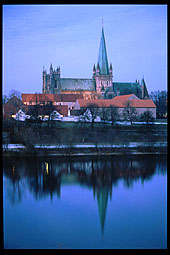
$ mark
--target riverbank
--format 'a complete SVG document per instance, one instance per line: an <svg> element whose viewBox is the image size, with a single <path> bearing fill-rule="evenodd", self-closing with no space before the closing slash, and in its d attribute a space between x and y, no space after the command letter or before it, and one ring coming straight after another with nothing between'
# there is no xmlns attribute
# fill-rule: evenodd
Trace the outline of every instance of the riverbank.
<svg viewBox="0 0 170 255"><path fill-rule="evenodd" d="M62 123L58 122L53 124L53 126L45 126L39 123L41 125L35 125L35 123L19 123L18 130L9 129L9 127L3 128L7 139L3 139L3 155L7 157L12 155L17 156L58 156L62 157L65 156L98 155L130 154L151 153L167 154L167 125L134 125L130 126L116 125L112 127L111 124L105 123L95 123L92 130L91 123Z"/></svg>
<svg viewBox="0 0 170 255"><path fill-rule="evenodd" d="M8 146L3 145L3 156L9 157L10 156L64 156L73 156L96 155L103 155L126 154L167 154L167 142L128 142L130 143L114 144L85 144L63 145L54 145L40 144L36 144L29 148L21 144L8 144Z"/></svg>

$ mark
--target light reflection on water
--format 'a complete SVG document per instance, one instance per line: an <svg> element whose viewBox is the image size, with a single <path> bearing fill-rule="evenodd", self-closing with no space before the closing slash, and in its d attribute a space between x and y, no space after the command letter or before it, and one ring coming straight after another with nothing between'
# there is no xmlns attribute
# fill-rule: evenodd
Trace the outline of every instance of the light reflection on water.
<svg viewBox="0 0 170 255"><path fill-rule="evenodd" d="M27 158L4 160L4 176L3 180L4 186L4 244L5 248L166 248L167 198L167 171L166 156L155 156L151 155L139 156L131 156L117 156L98 158L91 157L58 159L56 158L39 158L29 159Z"/></svg>

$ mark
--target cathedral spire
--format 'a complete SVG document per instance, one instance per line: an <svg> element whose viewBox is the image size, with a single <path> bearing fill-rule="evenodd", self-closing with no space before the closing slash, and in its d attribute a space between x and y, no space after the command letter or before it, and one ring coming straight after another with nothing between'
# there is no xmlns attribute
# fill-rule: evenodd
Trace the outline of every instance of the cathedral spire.
<svg viewBox="0 0 170 255"><path fill-rule="evenodd" d="M100 73L102 75L109 75L109 70L108 63L107 54L105 40L104 33L103 24L103 20L102 23L102 33L101 37L99 50L98 61Z"/></svg>

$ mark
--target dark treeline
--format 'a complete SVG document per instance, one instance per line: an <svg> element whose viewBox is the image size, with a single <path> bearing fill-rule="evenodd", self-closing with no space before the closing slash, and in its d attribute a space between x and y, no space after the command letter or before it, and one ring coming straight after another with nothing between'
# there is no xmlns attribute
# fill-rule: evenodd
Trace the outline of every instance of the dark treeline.
<svg viewBox="0 0 170 255"><path fill-rule="evenodd" d="M149 94L150 99L152 99L157 107L157 116L156 116L158 119L167 118L167 100L168 96L167 91L161 91L157 90L159 91L154 91Z"/></svg>
<svg viewBox="0 0 170 255"><path fill-rule="evenodd" d="M69 160L61 158L25 158L11 158L11 160L4 160L4 174L12 183L14 187L10 190L9 188L9 198L13 204L19 202L24 198L25 187L27 187L36 199L42 199L47 196L51 195L51 198L56 195L60 198L60 192L62 184L62 176L64 176L65 183L68 176L74 176L73 181L79 184L93 189L94 193L99 191L104 187L111 191L112 191L112 186L117 186L120 179L123 179L125 186L129 188L133 186L133 182L141 180L143 182L148 180L153 177L157 170L162 174L166 173L167 167L166 156L147 155L139 156L132 155L116 156L109 157L88 157L78 158L74 157ZM26 180L27 185L24 184Z"/></svg>

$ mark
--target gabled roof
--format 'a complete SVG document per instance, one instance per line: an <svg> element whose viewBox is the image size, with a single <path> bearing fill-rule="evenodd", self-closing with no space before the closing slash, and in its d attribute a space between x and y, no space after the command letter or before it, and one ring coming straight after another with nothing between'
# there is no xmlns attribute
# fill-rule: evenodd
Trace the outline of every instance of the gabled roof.
<svg viewBox="0 0 170 255"><path fill-rule="evenodd" d="M83 95L81 94L22 94L22 102L36 102L37 100L37 103L46 102L52 102L52 103L56 101L57 102L76 102L77 99L83 99Z"/></svg>
<svg viewBox="0 0 170 255"><path fill-rule="evenodd" d="M37 102L35 101L40 102L46 102L44 101L48 102L46 101L50 102L54 102L54 94L22 94L22 102Z"/></svg>
<svg viewBox="0 0 170 255"><path fill-rule="evenodd" d="M5 104L4 104L3 108L3 112L4 116L9 117L11 117L12 114L15 114L19 111L17 110L24 109L25 109L25 106L22 101L15 96L13 97Z"/></svg>
<svg viewBox="0 0 170 255"><path fill-rule="evenodd" d="M130 101L132 106L136 108L146 108L144 107L149 108L156 108L156 106L153 101L149 99L145 100L137 100L133 99Z"/></svg>
<svg viewBox="0 0 170 255"><path fill-rule="evenodd" d="M142 95L142 90L140 84L137 82L113 82L113 90L115 93L119 93L119 95L125 95L130 94L132 93L138 95L141 99Z"/></svg>
<svg viewBox="0 0 170 255"><path fill-rule="evenodd" d="M108 62L106 48L104 33L103 26L102 28L102 32L100 44L99 51L98 60L97 64L99 67L99 71L101 75L109 75L109 71Z"/></svg>
<svg viewBox="0 0 170 255"><path fill-rule="evenodd" d="M114 104L112 99L91 99L87 100L83 99L79 99L77 100L80 106L80 107L85 108L90 106L91 105L96 105L98 107L108 107L112 105L114 105Z"/></svg>
<svg viewBox="0 0 170 255"><path fill-rule="evenodd" d="M129 102L130 102L130 105L136 108L155 108L156 106L152 100L143 100L139 99L133 94L128 94L130 95L116 96L115 98L111 99L94 99L88 100L82 99L78 99L78 102L81 108L86 108L90 106L88 105L95 105L98 107L108 107L113 106L117 107L122 108L126 107L126 103Z"/></svg>
<svg viewBox="0 0 170 255"><path fill-rule="evenodd" d="M56 106L55 107L56 111L58 111L61 115L66 116L68 116L68 106L66 105L58 105Z"/></svg>
<svg viewBox="0 0 170 255"><path fill-rule="evenodd" d="M114 97L113 100L115 101L119 100L117 101L121 101L122 100L123 101L125 100L129 100L133 98L140 100L138 99L140 98L136 98L138 97L133 94L129 94L127 95L123 95Z"/></svg>
<svg viewBox="0 0 170 255"><path fill-rule="evenodd" d="M15 96L12 97L12 98L8 100L8 102L4 105L13 105L11 106L15 105L16 102L17 104L18 105L23 105L23 104L22 100L21 100Z"/></svg>
<svg viewBox="0 0 170 255"><path fill-rule="evenodd" d="M141 82L141 86L143 86L144 92L144 98L149 98L149 95L147 89L146 84L144 80L144 78L142 78Z"/></svg>
<svg viewBox="0 0 170 255"><path fill-rule="evenodd" d="M135 107L136 108L141 108L146 107L151 108L155 108L156 106L152 100L143 100L139 99L136 95L132 94L127 95L117 96L116 97L112 99L115 106L120 107L125 107L127 101L129 101L131 106Z"/></svg>

